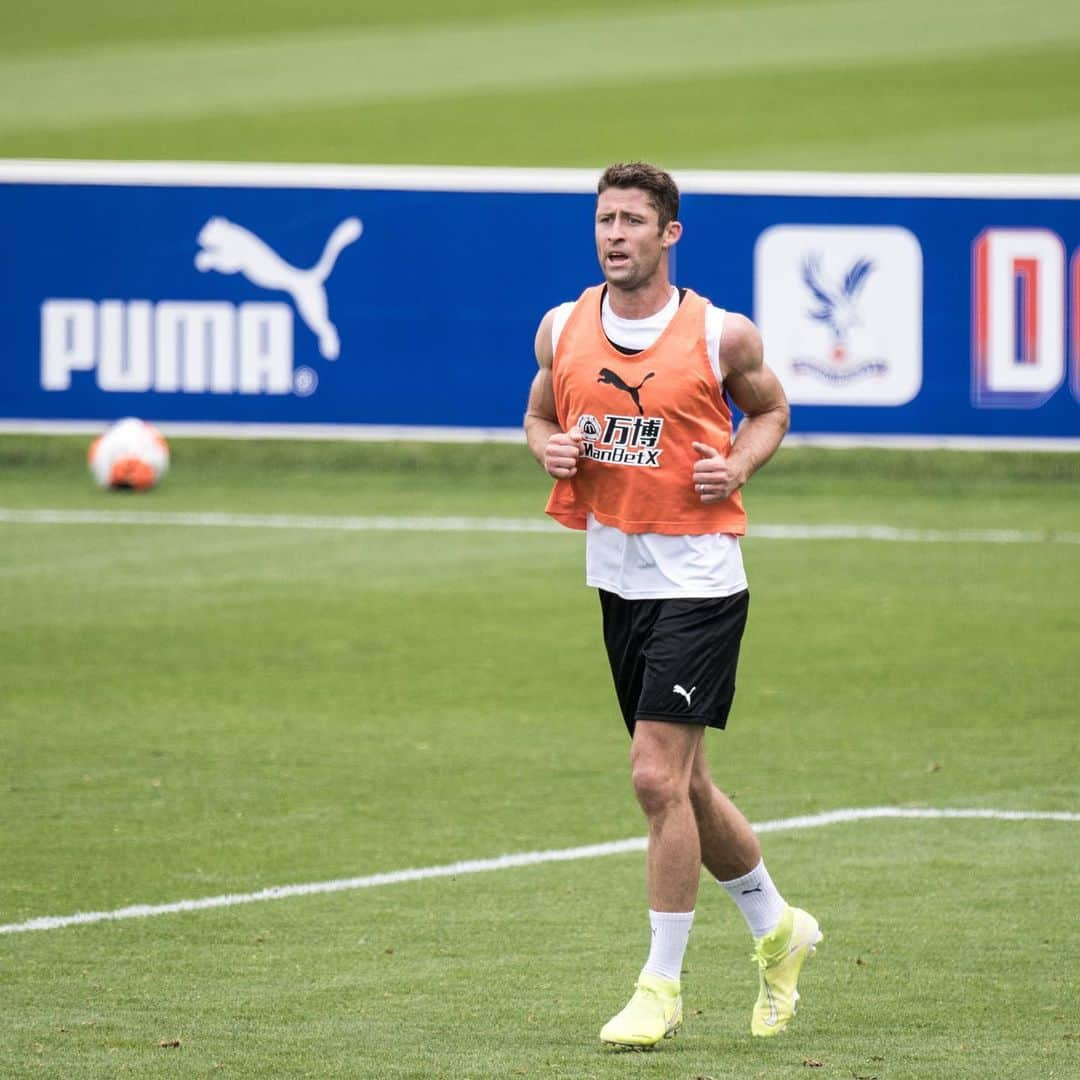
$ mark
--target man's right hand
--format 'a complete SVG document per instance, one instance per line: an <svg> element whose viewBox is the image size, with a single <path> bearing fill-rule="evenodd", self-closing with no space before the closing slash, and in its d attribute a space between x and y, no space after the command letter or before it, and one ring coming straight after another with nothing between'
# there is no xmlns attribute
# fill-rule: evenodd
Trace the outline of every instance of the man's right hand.
<svg viewBox="0 0 1080 1080"><path fill-rule="evenodd" d="M548 439L544 452L544 467L548 474L557 480L572 477L577 474L577 464L584 448L584 439L580 429L575 426L566 432L557 432Z"/></svg>

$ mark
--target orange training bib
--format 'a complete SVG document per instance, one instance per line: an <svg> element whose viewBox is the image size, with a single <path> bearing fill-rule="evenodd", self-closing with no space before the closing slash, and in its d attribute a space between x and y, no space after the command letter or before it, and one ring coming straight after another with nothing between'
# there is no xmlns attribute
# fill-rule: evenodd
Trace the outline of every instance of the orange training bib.
<svg viewBox="0 0 1080 1080"><path fill-rule="evenodd" d="M558 421L565 431L577 425L586 441L576 477L555 481L546 512L569 528L585 529L588 512L600 522L625 532L694 535L713 533L745 534L746 517L738 491L722 503L702 504L692 482L693 465L699 458L691 444L696 441L710 445L726 456L732 441L732 415L709 361L705 333L706 300L688 289L673 319L654 344L637 354L626 356L608 341L601 324L602 285L584 291L561 333L553 362L553 381Z"/></svg>

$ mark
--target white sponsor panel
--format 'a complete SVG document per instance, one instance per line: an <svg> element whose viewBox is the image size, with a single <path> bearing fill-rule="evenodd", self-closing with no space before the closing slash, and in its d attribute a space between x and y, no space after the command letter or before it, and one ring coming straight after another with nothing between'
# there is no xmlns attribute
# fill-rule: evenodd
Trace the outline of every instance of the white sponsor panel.
<svg viewBox="0 0 1080 1080"><path fill-rule="evenodd" d="M793 404L856 406L899 406L913 400L922 385L922 322L923 294L922 251L914 234L900 227L777 225L761 233L755 248L755 319L763 335L766 361L776 372Z"/></svg>
<svg viewBox="0 0 1080 1080"><path fill-rule="evenodd" d="M576 425L582 433L584 441L582 455L590 459L613 464L659 468L663 451L660 446L664 418L605 414L603 429L594 415L582 413Z"/></svg>

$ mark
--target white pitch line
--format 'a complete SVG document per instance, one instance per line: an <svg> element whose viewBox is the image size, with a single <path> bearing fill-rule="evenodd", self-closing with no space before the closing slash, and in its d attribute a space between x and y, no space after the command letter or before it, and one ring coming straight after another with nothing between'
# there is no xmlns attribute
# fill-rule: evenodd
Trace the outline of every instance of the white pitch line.
<svg viewBox="0 0 1080 1080"><path fill-rule="evenodd" d="M561 533L567 530L542 516L524 519L490 517L330 516L279 514L238 514L222 512L171 512L32 509L24 510L0 508L0 524L101 525L118 525L297 530L340 532L396 531L413 532L498 532L513 533L528 532Z"/></svg>
<svg viewBox="0 0 1080 1080"><path fill-rule="evenodd" d="M17 923L0 925L0 935L59 929L71 926L198 911L297 897L358 890L437 878L461 876L553 862L564 862L646 850L647 838L638 837L623 840L563 849L527 852L343 879L272 887L245 894L231 894L152 905L141 904L104 912L83 912L65 916L44 916ZM866 820L889 819L964 819L1014 821L1035 820L1080 822L1080 813L981 809L920 809L889 807L840 809L817 814L765 821L752 826L759 833L805 829Z"/></svg>
<svg viewBox="0 0 1080 1080"><path fill-rule="evenodd" d="M749 538L796 540L865 540L883 542L1017 544L1040 543L1080 544L1080 534L1071 532L1008 530L946 530L899 528L883 525L847 525L833 524L811 525L762 525L750 526Z"/></svg>
<svg viewBox="0 0 1080 1080"><path fill-rule="evenodd" d="M495 517L331 516L278 514L241 514L222 512L185 512L37 509L0 508L0 524L23 525L105 525L264 529L339 532L371 532L375 531L534 533L576 535L542 516L524 519ZM885 525L823 524L818 525L762 524L751 527L748 539L796 540L843 540L910 543L1030 544L1035 543L1080 544L1080 533L1045 530L947 530L900 528Z"/></svg>

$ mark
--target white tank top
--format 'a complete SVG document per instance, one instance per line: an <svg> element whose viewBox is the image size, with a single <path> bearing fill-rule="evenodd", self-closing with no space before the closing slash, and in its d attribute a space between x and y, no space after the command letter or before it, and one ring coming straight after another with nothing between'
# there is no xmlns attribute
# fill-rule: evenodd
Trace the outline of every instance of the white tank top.
<svg viewBox="0 0 1080 1080"><path fill-rule="evenodd" d="M728 534L712 534L675 536L650 533L627 534L614 527L603 525L589 515L586 534L586 584L609 591L627 599L705 598L729 596L748 588L738 537ZM641 321L621 318L611 311L606 294L602 305L602 324L607 337L617 346L638 351L648 347L658 338L678 310L679 293L673 288L671 299L659 312ZM718 356L725 312L711 305L706 310L706 340L709 358L719 386L723 386ZM577 301L562 304L556 309L552 326L552 352Z"/></svg>

